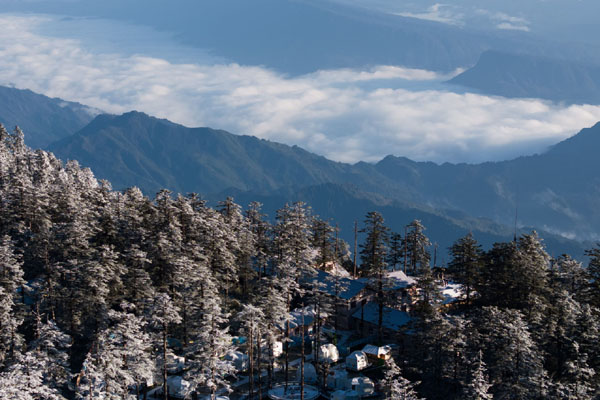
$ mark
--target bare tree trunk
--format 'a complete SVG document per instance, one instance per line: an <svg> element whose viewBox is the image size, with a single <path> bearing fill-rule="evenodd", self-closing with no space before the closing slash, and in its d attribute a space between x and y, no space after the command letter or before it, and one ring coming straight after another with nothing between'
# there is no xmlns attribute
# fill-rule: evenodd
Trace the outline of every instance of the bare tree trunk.
<svg viewBox="0 0 600 400"><path fill-rule="evenodd" d="M304 400L304 365L305 361L304 359L305 353L304 344L305 346L305 341L304 337L305 333L304 318L304 302L302 305L302 313L301 322L302 326L301 341L301 363L300 368L301 368L300 391L300 400Z"/></svg>
<svg viewBox="0 0 600 400"><path fill-rule="evenodd" d="M252 320L248 334L248 346L249 368L249 400L252 400L254 392L254 377L253 342L253 325Z"/></svg>
<svg viewBox="0 0 600 400"><path fill-rule="evenodd" d="M287 393L289 378L288 371L289 373L289 344L290 330L290 326L289 315L286 322L285 341L285 388L284 393ZM289 314L290 306L290 295L288 292L287 297L287 309Z"/></svg>
<svg viewBox="0 0 600 400"><path fill-rule="evenodd" d="M403 267L404 271L403 271L406 275L407 267L407 228L405 225L405 229L404 246L404 269Z"/></svg>
<svg viewBox="0 0 600 400"><path fill-rule="evenodd" d="M166 324L163 324L163 380L163 400L168 400L168 388L167 381L168 377L167 366L167 328Z"/></svg>
<svg viewBox="0 0 600 400"><path fill-rule="evenodd" d="M260 327L258 327L256 336L257 342L257 358L258 380L258 400L262 400L262 387L261 366L262 355L261 348L261 332Z"/></svg>
<svg viewBox="0 0 600 400"><path fill-rule="evenodd" d="M357 260L356 262L357 256L357 222L355 219L354 228L354 251L353 255L354 273L354 278L357 278Z"/></svg>

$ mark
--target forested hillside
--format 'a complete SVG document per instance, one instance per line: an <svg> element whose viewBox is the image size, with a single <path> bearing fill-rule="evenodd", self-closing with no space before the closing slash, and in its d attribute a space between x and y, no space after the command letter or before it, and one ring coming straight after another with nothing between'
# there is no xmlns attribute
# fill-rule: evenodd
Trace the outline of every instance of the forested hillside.
<svg viewBox="0 0 600 400"><path fill-rule="evenodd" d="M600 327L600 248L591 249L588 269L566 255L551 260L535 232L496 245L484 252L472 235L456 238L447 267L441 266L419 220L407 222L406 232L390 233L380 212L369 212L360 226L359 257L354 265L352 247L337 239L335 227L313 216L304 203L281 205L274 224L268 224L258 202L250 204L244 211L228 197L213 210L195 194L181 196L162 189L152 200L133 187L119 193L72 160L65 165L48 152L29 150L19 129L12 134L0 129L0 399L61 399L166 397L165 387L178 387L183 398L221 395L262 397L271 386L296 380L302 388L306 356L325 343L347 335L394 346L393 358L373 364L365 373L374 381L378 396L391 399L476 399L495 398L534 399L593 399L600 395L600 346L597 339ZM343 329L337 315L351 303L342 294L361 284L361 296L375 311L373 335L365 334L366 315ZM402 268L417 280L406 294L398 292L386 277L390 269ZM312 360L319 374L314 387L327 392L322 373L330 366L315 352ZM387 325L384 310L406 315L403 324ZM457 294L451 302L441 300L450 279ZM316 323L305 331L304 318L309 309ZM245 354L245 367L234 361ZM282 354L274 351L283 342Z"/></svg>

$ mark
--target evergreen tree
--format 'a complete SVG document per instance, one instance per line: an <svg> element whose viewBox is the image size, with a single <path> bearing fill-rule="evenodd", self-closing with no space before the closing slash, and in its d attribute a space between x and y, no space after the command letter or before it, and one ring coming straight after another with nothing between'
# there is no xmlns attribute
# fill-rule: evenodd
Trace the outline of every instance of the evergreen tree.
<svg viewBox="0 0 600 400"><path fill-rule="evenodd" d="M160 369L162 373L163 387L163 399L167 400L168 394L168 377L167 364L169 327L173 324L177 324L181 322L179 311L168 294L162 293L158 293L154 299L154 303L151 310L150 321L151 325L155 328L158 334L157 341L160 345L158 352L159 357Z"/></svg>
<svg viewBox="0 0 600 400"><path fill-rule="evenodd" d="M463 395L465 400L489 400L493 399L493 395L489 391L492 385L488 382L486 366L483 360L483 354L480 350L473 366L473 372L471 373L470 380L465 389Z"/></svg>
<svg viewBox="0 0 600 400"><path fill-rule="evenodd" d="M392 268L395 272L397 266L401 263L404 255L404 249L402 241L402 236L398 233L392 232L390 236L389 245L389 249L388 253L387 262Z"/></svg>
<svg viewBox="0 0 600 400"><path fill-rule="evenodd" d="M590 249L586 251L586 256L589 257L589 261L587 271L589 276L588 281L587 295L589 303L596 307L600 307L600 243L594 248Z"/></svg>
<svg viewBox="0 0 600 400"><path fill-rule="evenodd" d="M386 243L388 242L389 229L384 224L384 219L378 212L374 212L367 213L364 223L365 227L360 231L366 233L365 241L361 246L361 273L365 276L372 277L376 292L378 307L378 340L380 344L383 339L383 312L385 297L384 293L385 279L385 273L387 269L386 259L387 253Z"/></svg>
<svg viewBox="0 0 600 400"><path fill-rule="evenodd" d="M51 386L45 382L45 372L47 367L46 360L40 358L34 353L27 353L22 356L4 372L0 373L0 398L4 399L19 400L29 400L33 399L40 400L66 400L58 389Z"/></svg>
<svg viewBox="0 0 600 400"><path fill-rule="evenodd" d="M387 361L386 366L387 367L382 384L385 396L384 398L390 400L421 400L414 388L420 384L420 382L412 383L402 376L400 368L396 364L393 358Z"/></svg>
<svg viewBox="0 0 600 400"><path fill-rule="evenodd" d="M19 334L18 329L22 322L22 321L15 316L14 307L12 296L8 295L4 288L0 286L0 368L15 357L16 353L18 353L23 342L23 337Z"/></svg>
<svg viewBox="0 0 600 400"><path fill-rule="evenodd" d="M139 398L141 385L152 378L154 365L150 352L151 344L149 335L143 331L145 324L142 318L127 312L110 311L109 316L112 325L98 335L92 349L85 359L82 371L79 375L77 391L81 399L100 397L127 399ZM131 387L136 387L135 393L130 392ZM125 309L130 306L124 305Z"/></svg>
<svg viewBox="0 0 600 400"><path fill-rule="evenodd" d="M335 229L327 222L322 220L315 216L312 220L312 232L311 245L319 252L316 259L318 268L325 270L328 262L337 262L335 251L336 251L335 242L331 236Z"/></svg>
<svg viewBox="0 0 600 400"><path fill-rule="evenodd" d="M254 388L255 350L258 352L259 361L258 372L260 377L260 343L262 339L260 333L264 332L265 320L265 316L261 309L250 304L246 304L237 316L237 318L241 324L241 331L247 338L247 353L249 361L249 389L248 398L252 400L254 395ZM255 341L258 345L255 346Z"/></svg>
<svg viewBox="0 0 600 400"><path fill-rule="evenodd" d="M246 213L246 215L249 225L249 229L253 232L255 240L255 265L258 272L258 278L260 279L266 273L266 269L271 251L271 241L269 235L271 228L269 223L265 219L265 215L261 212L262 204L258 202L251 202Z"/></svg>
<svg viewBox="0 0 600 400"><path fill-rule="evenodd" d="M483 253L480 246L470 232L469 234L455 242L450 249L450 254L452 259L448 265L448 271L453 277L455 281L462 284L464 288L466 296L466 305L470 304L471 293L478 282L483 263L482 257Z"/></svg>
<svg viewBox="0 0 600 400"><path fill-rule="evenodd" d="M430 254L426 248L432 244L424 233L425 229L420 220L413 220L407 227L407 232L404 239L405 243L406 255L409 267L412 275L416 275L424 272L425 270L430 268Z"/></svg>

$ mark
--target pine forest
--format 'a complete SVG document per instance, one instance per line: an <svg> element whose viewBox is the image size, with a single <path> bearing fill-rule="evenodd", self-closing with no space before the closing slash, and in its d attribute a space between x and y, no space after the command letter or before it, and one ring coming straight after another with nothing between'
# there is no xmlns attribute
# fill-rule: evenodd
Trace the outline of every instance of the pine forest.
<svg viewBox="0 0 600 400"><path fill-rule="evenodd" d="M301 400L326 399L594 399L600 397L600 247L590 248L583 263L565 254L552 259L535 231L483 249L473 234L457 239L450 249L438 249L428 240L426 227L418 220L406 221L406 228L392 233L379 212L347 217L356 220L356 244L341 240L335 221L322 220L303 202L282 204L276 215L265 216L258 201L242 206L226 197L212 209L199 193L178 194L162 189L151 199L134 187L119 193L74 161L62 162L51 153L26 147L22 130L0 128L0 399L278 399ZM450 255L448 262L440 263L442 251Z"/></svg>

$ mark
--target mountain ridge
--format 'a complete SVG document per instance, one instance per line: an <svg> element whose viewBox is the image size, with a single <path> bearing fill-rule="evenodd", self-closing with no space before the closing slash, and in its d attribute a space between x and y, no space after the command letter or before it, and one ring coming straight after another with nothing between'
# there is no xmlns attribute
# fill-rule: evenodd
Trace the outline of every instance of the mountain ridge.
<svg viewBox="0 0 600 400"><path fill-rule="evenodd" d="M12 87L0 86L0 123L11 129L18 125L23 130L27 132L26 143L33 148L45 147L54 142L70 135L85 127L100 111L81 104L39 94L27 89L19 89Z"/></svg>
<svg viewBox="0 0 600 400"><path fill-rule="evenodd" d="M374 164L364 163L348 164L332 161L302 149L248 136L242 136L208 128L189 128L133 111L121 116L99 117L75 135L54 144L50 149L63 159L72 158L93 169L99 177L109 179L118 189L136 185L149 193L165 187L177 192L219 193L230 188L264 194L284 193L291 194L303 188L327 183L355 185L362 192L376 194L410 207L429 212L441 210L448 215L459 213L476 218L486 218L511 227L518 208L520 223L582 240L594 240L600 233L600 178L595 171L600 171L600 164L588 143L600 134L600 124L582 131L581 135L559 143L544 153L501 162L474 164L439 164L412 161L404 157L389 156ZM575 146L579 150L569 150L569 160L560 160L566 148Z"/></svg>
<svg viewBox="0 0 600 400"><path fill-rule="evenodd" d="M600 66L595 64L586 64L554 58L529 54L518 54L493 50L488 50L483 52L475 65L451 79L449 83L463 86L481 91L488 94L517 98L538 98L572 104L600 104Z"/></svg>

